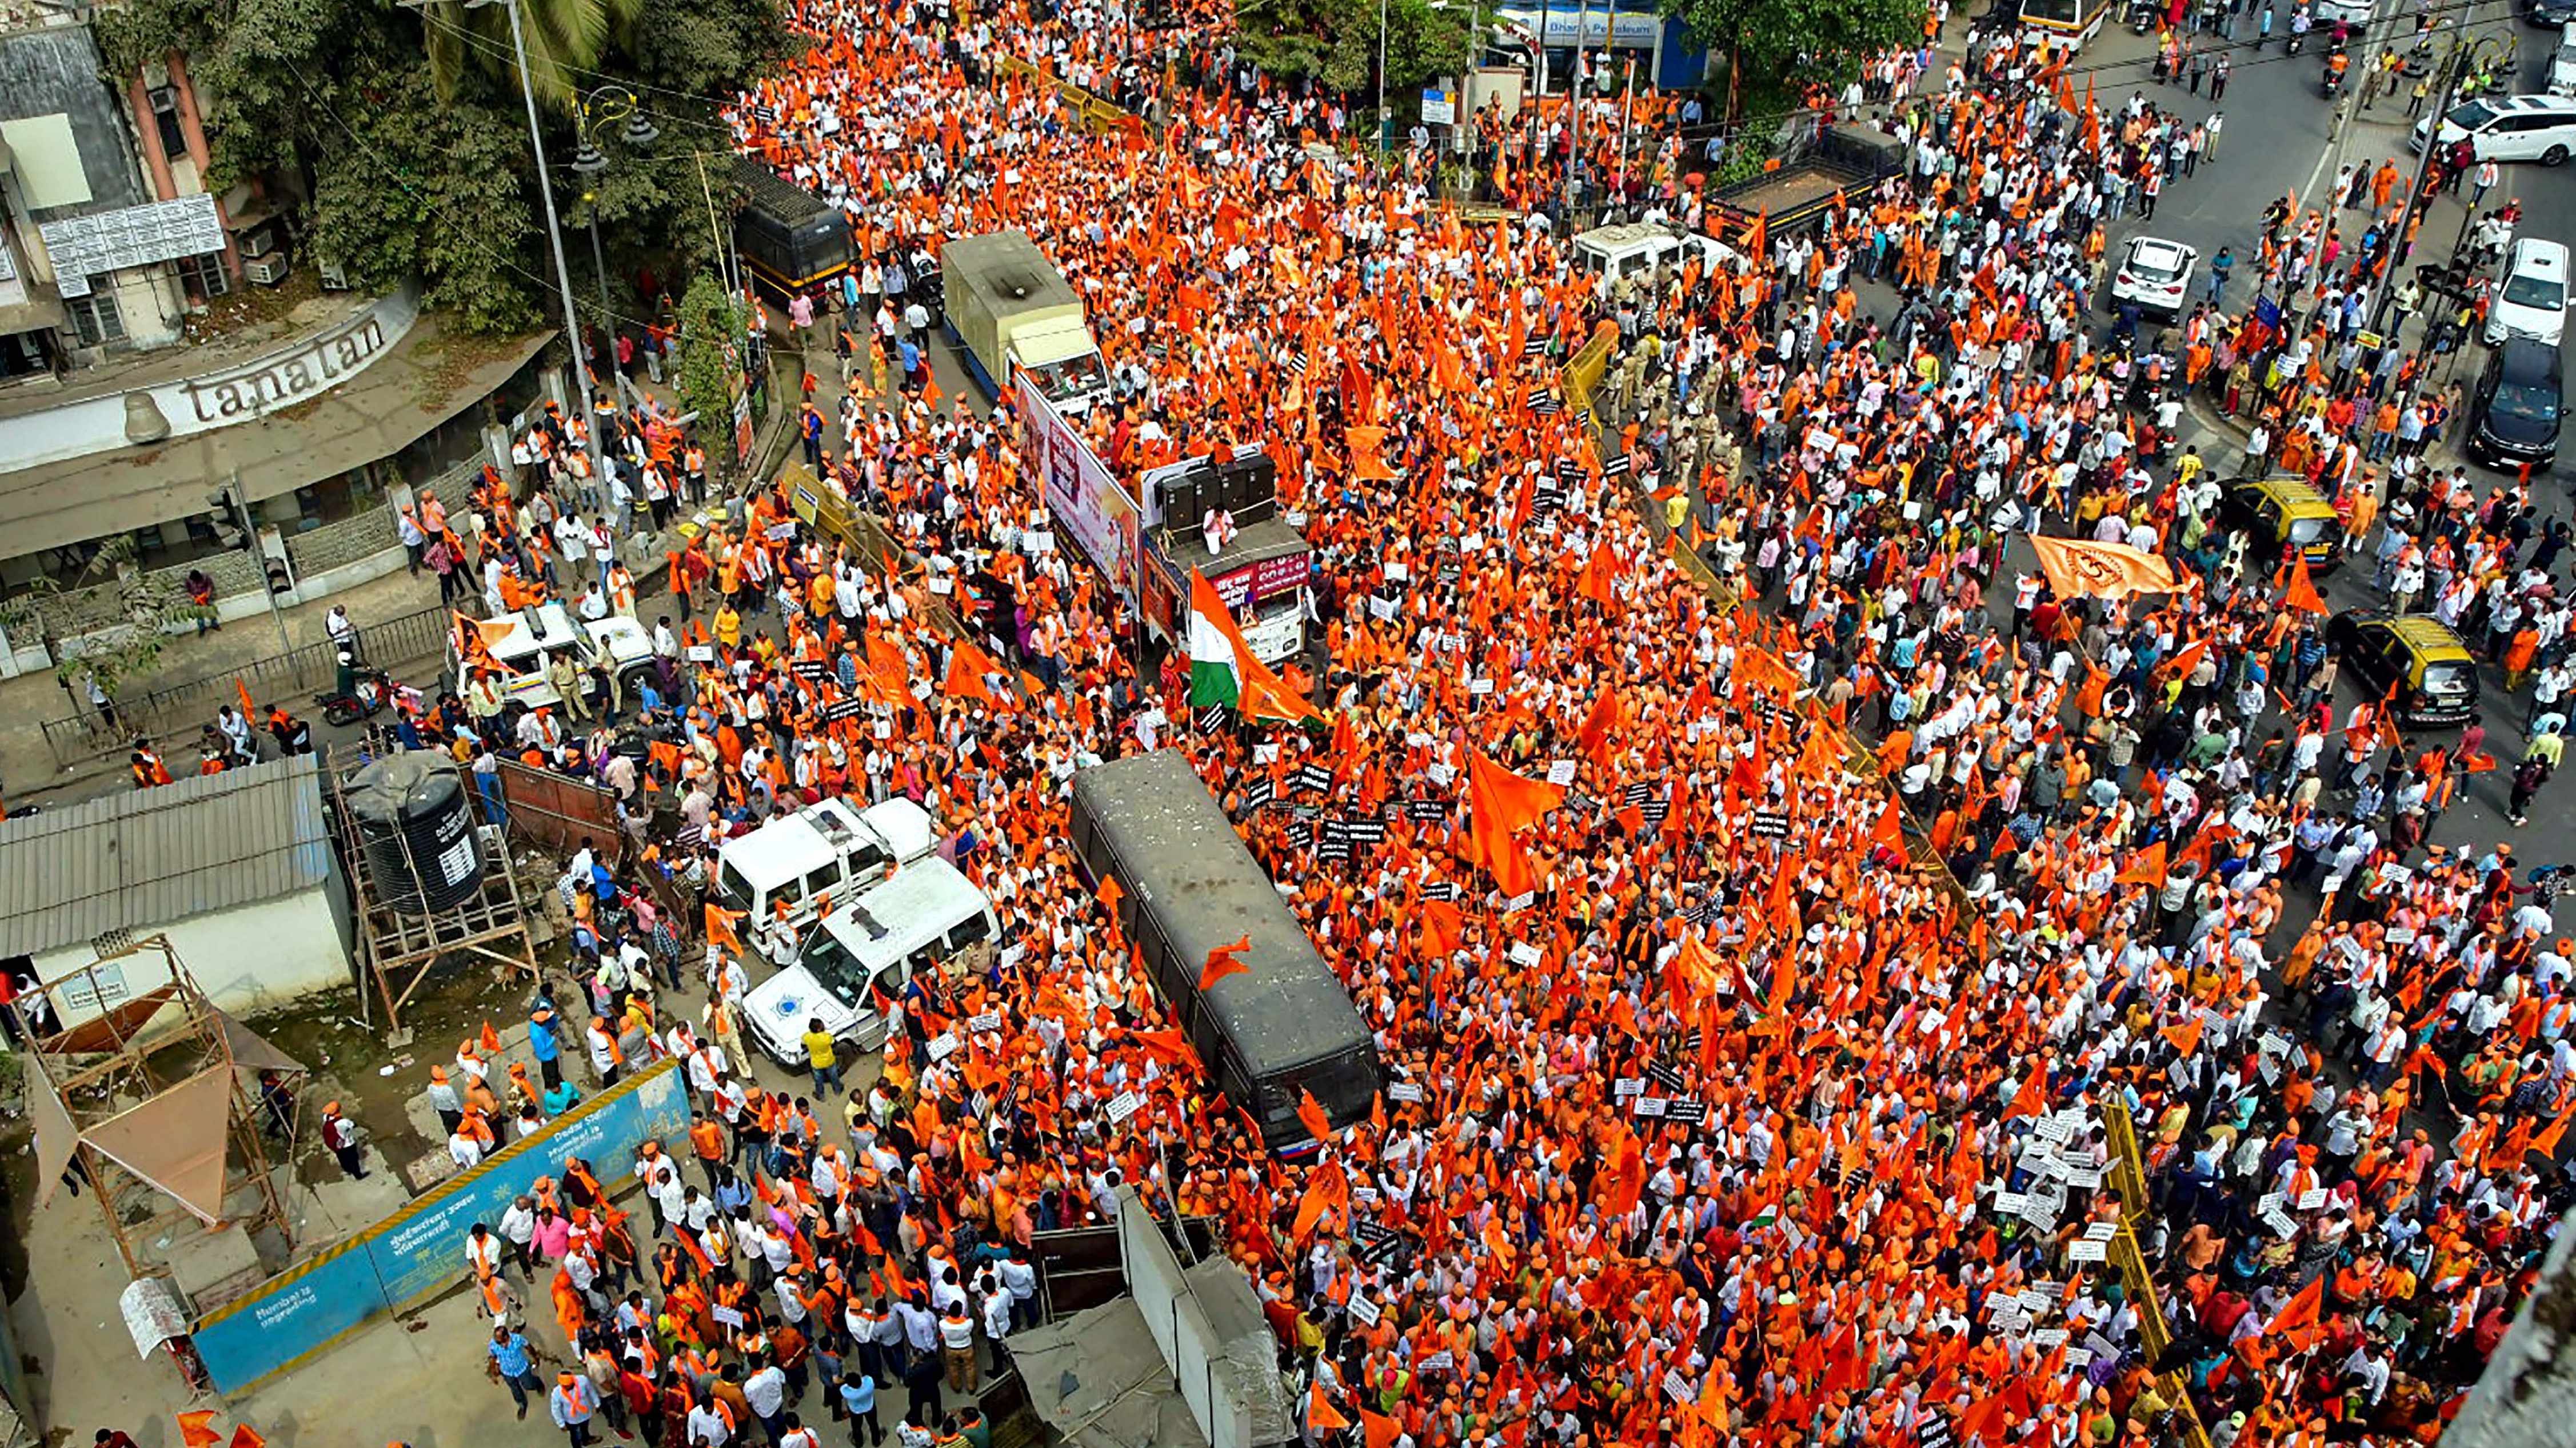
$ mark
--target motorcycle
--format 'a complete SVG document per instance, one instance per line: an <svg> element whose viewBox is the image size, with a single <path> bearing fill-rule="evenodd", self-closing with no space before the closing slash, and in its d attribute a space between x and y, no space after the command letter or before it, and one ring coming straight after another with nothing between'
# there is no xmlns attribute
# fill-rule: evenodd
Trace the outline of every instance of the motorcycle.
<svg viewBox="0 0 2576 1448"><path fill-rule="evenodd" d="M2340 94L2347 77L2349 61L2340 50L2331 54L2321 74L2320 87L2322 97L2331 100ZM2346 65L2338 67L2334 62L2344 60Z"/></svg>
<svg viewBox="0 0 2576 1448"><path fill-rule="evenodd" d="M371 718L385 709L394 699L394 683L382 670L370 670L358 675L348 693L330 692L315 696L314 705L322 711L324 721L336 727L344 727Z"/></svg>

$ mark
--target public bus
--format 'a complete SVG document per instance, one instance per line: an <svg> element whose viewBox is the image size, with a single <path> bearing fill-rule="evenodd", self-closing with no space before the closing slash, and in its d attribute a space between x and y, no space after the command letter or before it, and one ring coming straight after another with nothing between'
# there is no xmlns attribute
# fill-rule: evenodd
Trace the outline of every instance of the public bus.
<svg viewBox="0 0 2576 1448"><path fill-rule="evenodd" d="M2022 25L2078 47L2090 42L2102 29L2107 11L2106 0L2019 0L2018 15Z"/></svg>
<svg viewBox="0 0 2576 1448"><path fill-rule="evenodd" d="M1185 756L1167 748L1080 770L1073 779L1070 836L1079 870L1095 891L1106 877L1119 882L1116 915L1216 1087L1247 1111L1273 1151L1297 1155L1315 1144L1297 1113L1303 1094L1311 1093L1336 1129L1368 1115L1381 1082L1381 1066L1371 1033L1343 988ZM1248 969L1221 978L1203 993L1197 986L1212 950L1249 940L1239 958Z"/></svg>

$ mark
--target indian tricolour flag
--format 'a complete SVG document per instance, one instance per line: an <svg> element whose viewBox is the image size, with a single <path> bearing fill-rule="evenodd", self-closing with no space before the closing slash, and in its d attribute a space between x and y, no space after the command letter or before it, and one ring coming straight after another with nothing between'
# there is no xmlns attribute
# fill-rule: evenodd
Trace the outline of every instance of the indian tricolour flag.
<svg viewBox="0 0 2576 1448"><path fill-rule="evenodd" d="M1214 586L1193 568L1187 640L1191 668L1189 702L1192 708L1233 707L1249 718L1295 720L1318 716L1310 702L1296 696L1253 652Z"/></svg>

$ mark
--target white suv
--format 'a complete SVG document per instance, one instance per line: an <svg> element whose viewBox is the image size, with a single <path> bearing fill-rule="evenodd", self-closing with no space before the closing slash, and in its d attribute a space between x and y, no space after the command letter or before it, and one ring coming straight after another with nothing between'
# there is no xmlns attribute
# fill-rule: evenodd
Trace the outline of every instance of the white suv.
<svg viewBox="0 0 2576 1448"><path fill-rule="evenodd" d="M2196 249L2182 243L2148 236L2129 239L2120 255L2110 291L2111 307L2115 312L2122 301L2135 302L2145 314L2177 318L2188 308L2189 289L2198 258Z"/></svg>

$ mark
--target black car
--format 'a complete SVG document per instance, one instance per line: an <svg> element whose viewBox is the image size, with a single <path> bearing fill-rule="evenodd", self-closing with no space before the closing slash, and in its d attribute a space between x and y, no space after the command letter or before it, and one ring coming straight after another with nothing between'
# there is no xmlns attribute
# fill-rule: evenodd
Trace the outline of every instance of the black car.
<svg viewBox="0 0 2576 1448"><path fill-rule="evenodd" d="M2526 0L2523 10L2526 20L2532 24L2553 27L2576 21L2576 0Z"/></svg>
<svg viewBox="0 0 2576 1448"><path fill-rule="evenodd" d="M2470 404L2470 435L2466 451L2470 460L2483 466L2510 470L2526 463L2544 469L2554 461L2561 419L2564 414L2561 361L2558 346L2535 339L2516 337L2493 349Z"/></svg>

